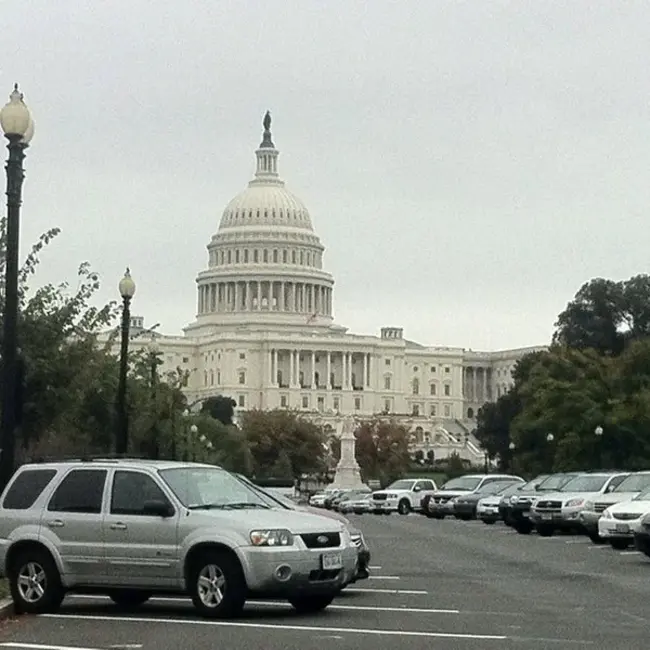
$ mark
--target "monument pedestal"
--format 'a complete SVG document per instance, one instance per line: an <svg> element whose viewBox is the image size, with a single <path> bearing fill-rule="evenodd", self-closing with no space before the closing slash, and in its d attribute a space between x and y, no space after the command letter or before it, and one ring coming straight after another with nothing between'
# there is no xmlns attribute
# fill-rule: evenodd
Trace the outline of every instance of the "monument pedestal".
<svg viewBox="0 0 650 650"><path fill-rule="evenodd" d="M359 466L356 460L355 449L356 440L354 434L354 420L349 417L342 421L338 424L341 451L340 455L340 459L336 467L334 480L330 487L341 489L360 489L365 487L361 479L360 470Z"/></svg>

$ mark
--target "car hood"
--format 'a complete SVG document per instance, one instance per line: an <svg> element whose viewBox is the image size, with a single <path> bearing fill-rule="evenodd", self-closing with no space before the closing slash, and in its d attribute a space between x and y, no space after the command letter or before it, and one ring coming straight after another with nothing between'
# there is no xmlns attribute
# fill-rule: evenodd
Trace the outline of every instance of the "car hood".
<svg viewBox="0 0 650 650"><path fill-rule="evenodd" d="M536 495L538 497L538 501L544 501L549 500L566 502L573 499L580 498L587 500L592 500L600 495L600 493L588 492L550 492L548 493L540 493Z"/></svg>
<svg viewBox="0 0 650 650"><path fill-rule="evenodd" d="M650 500L636 501L638 500L631 500L629 501L619 502L609 507L608 510L617 513L632 513L641 515L650 512Z"/></svg>
<svg viewBox="0 0 650 650"><path fill-rule="evenodd" d="M308 513L316 516L328 518L338 521L346 525L350 524L350 521L343 515L335 511L321 509L304 505L297 505L294 510L298 511Z"/></svg>
<svg viewBox="0 0 650 650"><path fill-rule="evenodd" d="M636 497L640 492L612 492L607 494L600 494L589 500L596 502L600 504L614 504L628 501Z"/></svg>
<svg viewBox="0 0 650 650"><path fill-rule="evenodd" d="M489 495L491 496L486 496L480 499L479 499L478 503L482 505L491 505L498 506L500 502L503 497L500 495Z"/></svg>
<svg viewBox="0 0 650 650"><path fill-rule="evenodd" d="M440 490L433 492L432 497L450 497L467 496L474 493L470 490Z"/></svg>
<svg viewBox="0 0 650 650"><path fill-rule="evenodd" d="M220 510L191 510L191 516L204 520L206 526L211 526L223 524L224 527L239 527L247 532L256 529L286 529L295 534L315 532L340 532L344 525L342 521L336 521L331 517L324 516L321 512L317 514L296 510L276 508L272 509Z"/></svg>

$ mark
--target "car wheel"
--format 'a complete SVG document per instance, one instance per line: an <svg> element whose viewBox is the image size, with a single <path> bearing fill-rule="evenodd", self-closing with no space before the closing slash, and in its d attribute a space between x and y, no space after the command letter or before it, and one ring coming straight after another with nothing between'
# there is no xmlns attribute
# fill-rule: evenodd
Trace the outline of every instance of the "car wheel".
<svg viewBox="0 0 650 650"><path fill-rule="evenodd" d="M553 536L554 532L554 530L552 526L544 525L537 525L537 530L538 534L542 537L549 537Z"/></svg>
<svg viewBox="0 0 650 650"><path fill-rule="evenodd" d="M589 532L588 535L589 538L593 544L603 544L607 541L596 532Z"/></svg>
<svg viewBox="0 0 650 650"><path fill-rule="evenodd" d="M201 615L213 618L221 618L234 617L241 613L245 603L247 592L247 587L244 575L238 560L232 553L221 551L209 551L200 555L192 564L189 574L189 591L194 605Z"/></svg>
<svg viewBox="0 0 650 650"><path fill-rule="evenodd" d="M612 538L614 539L610 539L610 543L613 549L622 551L627 549L630 545L630 540L624 539Z"/></svg>
<svg viewBox="0 0 650 650"><path fill-rule="evenodd" d="M527 535L532 532L532 525L527 522L518 522L513 524L513 526L518 534Z"/></svg>
<svg viewBox="0 0 650 650"><path fill-rule="evenodd" d="M441 520L442 520L446 517L444 515L437 513L431 513L431 516L436 519Z"/></svg>
<svg viewBox="0 0 650 650"><path fill-rule="evenodd" d="M491 525L495 524L495 521L497 520L491 519L485 519L484 518L483 523L487 525Z"/></svg>
<svg viewBox="0 0 650 650"><path fill-rule="evenodd" d="M132 589L119 589L115 590L111 590L108 594L109 598L121 609L134 609L140 606L150 599L152 595L151 592L143 591Z"/></svg>
<svg viewBox="0 0 650 650"><path fill-rule="evenodd" d="M467 514L463 514L461 515L457 515L457 518L463 521L467 521L471 520L472 516Z"/></svg>
<svg viewBox="0 0 650 650"><path fill-rule="evenodd" d="M411 509L410 503L407 499L403 499L399 502L398 507L398 511L400 515L406 515L410 513Z"/></svg>
<svg viewBox="0 0 650 650"><path fill-rule="evenodd" d="M332 602L336 594L331 593L329 594L317 594L296 596L288 599L290 603L299 614L311 614L319 612L327 608Z"/></svg>
<svg viewBox="0 0 650 650"><path fill-rule="evenodd" d="M54 612L58 609L65 595L59 572L53 559L46 550L37 548L21 552L12 562L8 572L12 599L17 613L41 614Z"/></svg>

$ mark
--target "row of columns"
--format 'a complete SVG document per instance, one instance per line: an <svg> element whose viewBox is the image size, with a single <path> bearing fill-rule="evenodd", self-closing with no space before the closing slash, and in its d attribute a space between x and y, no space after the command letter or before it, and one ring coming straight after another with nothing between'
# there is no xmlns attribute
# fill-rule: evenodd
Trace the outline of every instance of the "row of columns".
<svg viewBox="0 0 650 650"><path fill-rule="evenodd" d="M463 380L464 392L464 396L468 401L475 402L481 402L490 401L492 394L490 381L491 369L486 367L465 367Z"/></svg>
<svg viewBox="0 0 650 650"><path fill-rule="evenodd" d="M317 314L330 316L332 312L332 288L312 283L302 283L267 280L252 281L214 282L200 285L198 289L198 314L249 311L272 311Z"/></svg>
<svg viewBox="0 0 650 650"><path fill-rule="evenodd" d="M307 356L308 364L305 369L309 372L302 371L304 387L333 389L332 370L340 370L341 388L345 390L370 388L370 380L371 355L367 353L337 352L326 351L319 353L325 355L325 363L320 366L325 372L325 382L322 381L322 375L318 370L319 365L316 360L318 354L316 350L308 351L272 349L269 353L269 385L279 387L279 373L288 365L289 381L287 385L291 388L301 388L301 354ZM361 381L355 381L353 386L352 367L353 355L356 361L361 356L362 364L362 372ZM281 381L284 385L284 376Z"/></svg>

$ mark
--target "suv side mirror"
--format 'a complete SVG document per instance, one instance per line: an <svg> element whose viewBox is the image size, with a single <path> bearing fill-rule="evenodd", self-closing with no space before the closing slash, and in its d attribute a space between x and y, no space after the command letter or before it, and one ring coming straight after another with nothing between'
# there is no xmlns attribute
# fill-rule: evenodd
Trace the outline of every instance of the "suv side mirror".
<svg viewBox="0 0 650 650"><path fill-rule="evenodd" d="M175 511L172 505L165 501L161 500L149 500L144 503L143 512L144 516L156 516L166 518L173 516Z"/></svg>
<svg viewBox="0 0 650 650"><path fill-rule="evenodd" d="M421 491L421 487L416 485L413 489L414 492L418 492Z"/></svg>

